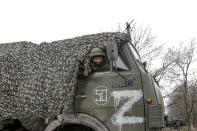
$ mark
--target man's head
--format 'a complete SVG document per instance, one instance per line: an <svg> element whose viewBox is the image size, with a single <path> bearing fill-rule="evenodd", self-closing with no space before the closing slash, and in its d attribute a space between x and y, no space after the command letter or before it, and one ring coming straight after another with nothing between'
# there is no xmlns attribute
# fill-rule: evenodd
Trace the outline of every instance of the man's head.
<svg viewBox="0 0 197 131"><path fill-rule="evenodd" d="M103 64L106 58L106 53L100 48L93 48L90 53L90 56L91 62L97 65L99 65Z"/></svg>
<svg viewBox="0 0 197 131"><path fill-rule="evenodd" d="M103 57L101 56L97 56L95 57L94 57L92 61L96 64L98 65L102 63L103 61Z"/></svg>

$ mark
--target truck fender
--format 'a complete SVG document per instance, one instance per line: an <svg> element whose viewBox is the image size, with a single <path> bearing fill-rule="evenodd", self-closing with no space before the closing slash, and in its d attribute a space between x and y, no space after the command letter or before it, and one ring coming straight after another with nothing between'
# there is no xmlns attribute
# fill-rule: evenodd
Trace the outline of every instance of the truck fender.
<svg viewBox="0 0 197 131"><path fill-rule="evenodd" d="M56 120L53 121L49 123L49 124L45 129L44 131L52 131L54 130L59 126L63 124L81 124L87 126L91 128L95 131L109 131L107 127L99 120L94 117L87 114L79 113L63 113L65 114L58 115Z"/></svg>

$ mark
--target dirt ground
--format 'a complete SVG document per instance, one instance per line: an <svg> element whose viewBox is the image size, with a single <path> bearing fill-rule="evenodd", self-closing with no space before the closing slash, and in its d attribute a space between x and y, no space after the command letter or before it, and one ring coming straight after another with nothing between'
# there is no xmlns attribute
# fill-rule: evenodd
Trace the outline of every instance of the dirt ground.
<svg viewBox="0 0 197 131"><path fill-rule="evenodd" d="M178 129L170 128L165 128L161 131L187 131L187 127L182 127ZM196 130L194 131L197 131L197 127Z"/></svg>

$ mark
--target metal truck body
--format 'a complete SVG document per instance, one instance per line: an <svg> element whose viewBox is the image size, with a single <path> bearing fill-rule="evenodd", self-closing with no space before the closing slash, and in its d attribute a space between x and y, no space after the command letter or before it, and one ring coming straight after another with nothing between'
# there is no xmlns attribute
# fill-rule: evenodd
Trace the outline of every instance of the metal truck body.
<svg viewBox="0 0 197 131"><path fill-rule="evenodd" d="M129 80L129 83L124 82L124 80L117 72L113 71L113 67L111 67L109 71L101 72L96 72L91 74L86 78L81 79L78 87L76 91L75 99L74 104L74 109L69 112L62 114L58 116L57 120L51 122L45 130L52 130L56 129L61 125L78 124L86 126L96 131L159 131L164 125L164 109L163 102L160 90L158 86L144 68L140 61L140 58L136 50L133 45L128 42L124 44L118 45L118 51L119 56L116 64L120 74ZM152 100L147 102L147 99Z"/></svg>

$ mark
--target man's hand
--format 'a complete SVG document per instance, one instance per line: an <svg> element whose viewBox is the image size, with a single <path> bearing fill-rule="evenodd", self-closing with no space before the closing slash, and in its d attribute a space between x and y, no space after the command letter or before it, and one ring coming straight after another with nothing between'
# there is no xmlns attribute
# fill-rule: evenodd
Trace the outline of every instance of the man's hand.
<svg viewBox="0 0 197 131"><path fill-rule="evenodd" d="M90 72L91 72L91 68L89 67L87 67L84 71L83 76L86 77L87 77Z"/></svg>

